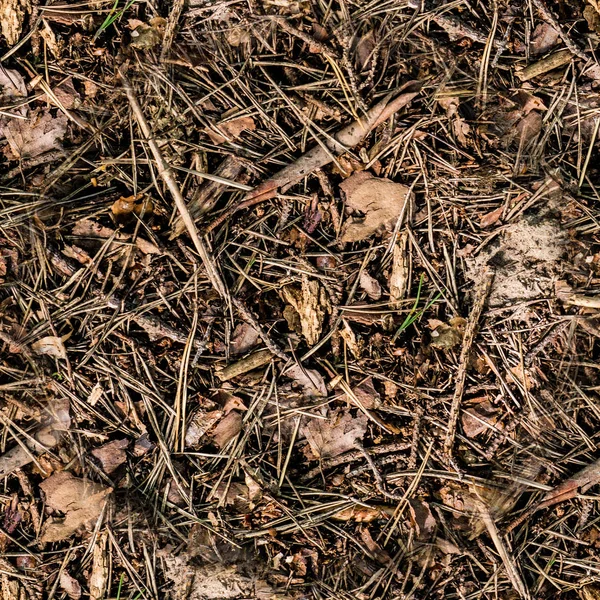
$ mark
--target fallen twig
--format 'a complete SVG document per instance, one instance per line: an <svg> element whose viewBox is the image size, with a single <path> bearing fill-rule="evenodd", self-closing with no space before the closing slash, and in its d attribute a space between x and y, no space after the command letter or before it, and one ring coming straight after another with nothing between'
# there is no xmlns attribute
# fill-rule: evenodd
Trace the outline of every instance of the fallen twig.
<svg viewBox="0 0 600 600"><path fill-rule="evenodd" d="M452 453L460 409L466 378L467 371L471 349L477 330L478 324L489 293L494 276L494 270L488 270L484 275L476 295L474 304L466 326L455 384L455 390L452 402L448 424L448 429L444 444L444 451L449 460L452 456Z"/></svg>
<svg viewBox="0 0 600 600"><path fill-rule="evenodd" d="M279 193L283 193L311 173L333 161L334 157L357 145L376 127L409 103L418 95L421 88L421 82L411 81L402 87L397 95L389 94L369 111L363 119L354 122L344 128L336 135L323 141L302 156L296 161L256 187L246 195L242 202L230 208L207 226L207 233L221 224L236 212L275 197Z"/></svg>

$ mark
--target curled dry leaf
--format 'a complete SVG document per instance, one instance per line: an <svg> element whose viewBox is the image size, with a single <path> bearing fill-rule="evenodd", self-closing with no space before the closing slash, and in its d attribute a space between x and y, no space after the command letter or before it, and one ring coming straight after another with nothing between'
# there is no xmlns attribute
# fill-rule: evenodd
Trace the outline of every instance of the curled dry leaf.
<svg viewBox="0 0 600 600"><path fill-rule="evenodd" d="M467 137L471 131L469 124L460 116L459 110L460 102L458 97L454 96L443 96L438 99L438 103L446 112L447 117L452 120L452 128L457 141L463 146L467 146Z"/></svg>
<svg viewBox="0 0 600 600"><path fill-rule="evenodd" d="M351 210L353 214L343 227L341 237L342 243L361 241L386 230L391 231L396 224L409 198L409 188L385 178L377 178L364 170L354 174L342 183L340 187L346 198L347 209Z"/></svg>
<svg viewBox="0 0 600 600"><path fill-rule="evenodd" d="M1 131L7 139L12 159L31 158L38 156L48 151L62 148L62 141L66 134L68 119L62 112L53 117L48 111L33 112L28 119L12 119L1 125Z"/></svg>
<svg viewBox="0 0 600 600"><path fill-rule="evenodd" d="M67 595L71 600L80 600L82 593L81 586L77 580L69 574L67 570L63 569L60 575L60 587Z"/></svg>
<svg viewBox="0 0 600 600"><path fill-rule="evenodd" d="M303 393L309 397L327 397L327 388L323 378L319 372L313 369L307 369L301 365L295 364L284 371L284 375L292 379L301 386Z"/></svg>
<svg viewBox="0 0 600 600"><path fill-rule="evenodd" d="M20 39L22 29L25 18L31 9L31 5L29 0L0 0L0 26L2 34L5 38L9 46L15 45Z"/></svg>
<svg viewBox="0 0 600 600"><path fill-rule="evenodd" d="M282 295L284 300L293 307L300 317L301 329L304 336L309 346L313 346L319 341L325 317L330 307L329 301L325 292L317 280L310 280L304 275L302 279L302 284L300 289L296 286L287 286L282 289Z"/></svg>
<svg viewBox="0 0 600 600"><path fill-rule="evenodd" d="M122 464L127 461L127 455L125 451L129 444L127 438L110 442L92 451L92 455L100 461L102 468L106 474L111 474Z"/></svg>
<svg viewBox="0 0 600 600"><path fill-rule="evenodd" d="M560 33L547 22L543 22L536 25L531 38L530 47L532 55L539 55L544 54L557 45L560 40Z"/></svg>
<svg viewBox="0 0 600 600"><path fill-rule="evenodd" d="M340 335L345 342L348 349L355 358L360 358L362 354L362 343L359 343L353 330L347 321L344 318L342 321L342 326L339 331Z"/></svg>
<svg viewBox="0 0 600 600"><path fill-rule="evenodd" d="M231 411L215 426L211 434L211 436L214 442L219 448L223 448L240 433L242 426L242 415L236 411Z"/></svg>
<svg viewBox="0 0 600 600"><path fill-rule="evenodd" d="M225 143L227 141L233 141L239 138L242 133L247 130L251 131L255 131L255 123L252 117L247 116L243 116L215 125L214 128L206 128L205 130L212 142L218 145Z"/></svg>
<svg viewBox="0 0 600 600"><path fill-rule="evenodd" d="M500 206L500 207L483 216L480 220L480 227L485 228L490 227L498 222L502 216L504 210L504 206Z"/></svg>
<svg viewBox="0 0 600 600"><path fill-rule="evenodd" d="M461 416L461 422L464 434L469 438L473 438L489 430L491 426L497 426L499 419L499 411L490 403L486 396L471 400Z"/></svg>
<svg viewBox="0 0 600 600"><path fill-rule="evenodd" d="M67 539L84 526L93 525L101 515L112 489L91 481L74 477L71 473L63 471L53 474L39 485L44 493L46 505L51 510L64 516L51 516L42 528L41 543L61 541Z"/></svg>
<svg viewBox="0 0 600 600"><path fill-rule="evenodd" d="M67 354L66 349L62 340L60 337L52 336L47 336L35 342L31 345L33 352L39 355L49 355L63 360L67 358Z"/></svg>
<svg viewBox="0 0 600 600"><path fill-rule="evenodd" d="M326 419L315 418L308 421L301 429L309 444L310 453L314 459L325 458L332 458L356 448L356 440L362 440L366 432L368 420L365 414L361 412L354 418L349 411L336 411L329 414Z"/></svg>
<svg viewBox="0 0 600 600"><path fill-rule="evenodd" d="M229 482L223 481L214 489L213 497L218 500L221 506L230 506L238 512L243 513L251 512L255 507L256 503L262 498L259 487L257 491L255 482L251 490L247 484L239 482Z"/></svg>
<svg viewBox="0 0 600 600"><path fill-rule="evenodd" d="M373 277L364 269L361 272L360 277L359 284L362 290L366 292L370 299L376 301L380 299L382 294L381 286L377 280Z"/></svg>

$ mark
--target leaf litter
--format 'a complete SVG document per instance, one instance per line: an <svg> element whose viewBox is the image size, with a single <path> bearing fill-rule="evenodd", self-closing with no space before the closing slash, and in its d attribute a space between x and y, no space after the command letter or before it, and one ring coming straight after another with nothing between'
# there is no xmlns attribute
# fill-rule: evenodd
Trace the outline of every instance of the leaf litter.
<svg viewBox="0 0 600 600"><path fill-rule="evenodd" d="M532 0L530 6L500 2L489 9L438 3L349 3L269 2L259 6L198 2L148 6L138 3L36 6L3 0L0 45L0 186L0 369L3 478L0 587L5 597L230 598L588 598L600 585L596 571L597 400L598 288L598 130L597 3Z"/></svg>

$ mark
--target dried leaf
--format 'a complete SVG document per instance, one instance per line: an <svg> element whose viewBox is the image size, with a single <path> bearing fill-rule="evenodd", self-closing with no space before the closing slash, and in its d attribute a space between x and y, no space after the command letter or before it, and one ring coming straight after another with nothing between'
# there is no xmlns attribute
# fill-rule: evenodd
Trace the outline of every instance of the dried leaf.
<svg viewBox="0 0 600 600"><path fill-rule="evenodd" d="M67 595L72 600L79 600L82 594L81 586L78 581L74 578L63 568L60 575L60 587Z"/></svg>
<svg viewBox="0 0 600 600"><path fill-rule="evenodd" d="M218 410L207 412L201 409L199 409L193 413L187 428L185 438L185 446L193 448L198 447L200 442L224 415L223 411Z"/></svg>
<svg viewBox="0 0 600 600"><path fill-rule="evenodd" d="M459 317L457 317L451 320L450 324L440 324L431 332L431 346L437 348L446 350L451 349L458 345L462 342L466 321Z"/></svg>
<svg viewBox="0 0 600 600"><path fill-rule="evenodd" d="M29 0L0 0L0 26L2 34L5 38L9 46L15 45L20 39L22 28L26 15L30 12L31 6Z"/></svg>
<svg viewBox="0 0 600 600"><path fill-rule="evenodd" d="M41 537L41 543L61 541L70 537L82 527L94 524L101 514L107 501L107 496L111 493L112 489L88 480L77 478L65 470L52 475L39 485L44 493L47 507L56 512L64 514L64 519L52 516L44 525Z"/></svg>
<svg viewBox="0 0 600 600"><path fill-rule="evenodd" d="M387 518L387 513L378 508L370 507L359 505L353 505L353 506L343 509L333 515L331 518L337 521L355 521L359 523L369 523L382 518Z"/></svg>
<svg viewBox="0 0 600 600"><path fill-rule="evenodd" d="M368 420L365 414L361 412L354 418L349 411L337 411L329 414L326 419L316 418L309 420L307 424L302 426L301 430L308 441L313 458L331 458L355 448L357 439L361 440L366 432Z"/></svg>
<svg viewBox="0 0 600 600"><path fill-rule="evenodd" d="M344 318L342 321L342 326L339 331L340 335L345 342L348 349L355 358L360 358L362 354L362 345L357 339L355 334L353 330L347 321Z"/></svg>
<svg viewBox="0 0 600 600"><path fill-rule="evenodd" d="M31 344L32 351L39 355L49 355L63 360L67 358L67 354L66 349L62 340L60 337L52 336L47 336Z"/></svg>
<svg viewBox="0 0 600 600"><path fill-rule="evenodd" d="M366 171L362 171L354 174L339 186L346 196L346 206L353 211L353 216L344 224L340 240L345 243L361 241L386 230L391 231L396 224L409 198L409 188L401 184L395 183L388 179L375 177Z"/></svg>
<svg viewBox="0 0 600 600"><path fill-rule="evenodd" d="M525 115L529 114L532 110L545 111L547 110L547 108L541 99L535 96L524 90L518 90L514 98L521 108L521 109Z"/></svg>
<svg viewBox="0 0 600 600"><path fill-rule="evenodd" d="M533 32L530 44L530 50L533 55L537 55L544 54L557 45L560 40L560 35L558 31L553 28L550 24L544 21L536 26Z"/></svg>
<svg viewBox="0 0 600 600"><path fill-rule="evenodd" d="M153 48L162 42L164 35L167 22L163 17L156 17L151 19L149 24L136 22L132 19L129 23L137 25L131 34L131 46L141 50L148 50Z"/></svg>
<svg viewBox="0 0 600 600"><path fill-rule="evenodd" d="M236 355L244 354L250 350L258 344L260 340L260 337L257 331L250 325L246 323L240 323L235 327L231 340L231 354Z"/></svg>
<svg viewBox="0 0 600 600"><path fill-rule="evenodd" d="M239 434L242 428L242 417L237 411L232 411L223 418L214 428L211 434L211 436L214 442L219 448L223 448L233 439Z"/></svg>
<svg viewBox="0 0 600 600"><path fill-rule="evenodd" d="M452 126L454 134L458 142L463 146L467 145L467 135L471 133L471 128L467 122L460 116L459 109L460 102L458 97L454 96L442 96L438 98L438 102L442 108L446 111L446 115L452 122Z"/></svg>
<svg viewBox="0 0 600 600"><path fill-rule="evenodd" d="M48 151L62 148L62 141L66 134L68 121L66 116L60 112L55 118L47 111L32 113L28 119L12 119L1 125L1 131L7 139L12 156L15 159L36 157Z"/></svg>
<svg viewBox="0 0 600 600"><path fill-rule="evenodd" d="M408 264L407 247L408 235L405 231L400 237L398 241L394 246L392 260L392 269L389 282L390 292L390 304L392 308L399 308L405 298L408 282L409 273Z"/></svg>
<svg viewBox="0 0 600 600"><path fill-rule="evenodd" d="M588 24L588 28L593 32L600 33L600 16L597 5L592 7L592 2L585 7L583 11L583 15L586 20Z"/></svg>
<svg viewBox="0 0 600 600"><path fill-rule="evenodd" d="M375 35L373 30L369 30L366 34L361 37L356 47L356 63L357 71L360 72L370 67L373 56L373 52L376 47Z"/></svg>
<svg viewBox="0 0 600 600"><path fill-rule="evenodd" d="M255 503L251 498L251 494L257 497L259 502L261 496L258 495L254 486L252 493L246 484L239 482L232 482L222 481L214 490L213 497L219 501L219 505L224 506L232 506L237 512L244 513L250 512L255 508Z"/></svg>
<svg viewBox="0 0 600 600"><path fill-rule="evenodd" d="M40 36L45 42L47 47L55 58L60 58L62 54L65 45L63 39L57 37L50 25L45 19L43 25L39 31Z"/></svg>
<svg viewBox="0 0 600 600"><path fill-rule="evenodd" d="M499 221L502 215L504 210L504 206L500 206L500 207L489 213L483 216L480 220L480 227L485 228L489 227L493 225Z"/></svg>
<svg viewBox="0 0 600 600"><path fill-rule="evenodd" d="M370 375L361 383L353 388L352 387L352 392L360 404L360 406L370 410L372 409L376 409L381 406L381 397L375 388L373 383L373 379ZM353 402L353 398L348 398L348 402Z"/></svg>
<svg viewBox="0 0 600 600"><path fill-rule="evenodd" d="M303 393L308 397L327 397L327 388L323 378L319 372L313 369L307 369L301 365L295 364L285 370L284 375L292 379L301 386Z"/></svg>
<svg viewBox="0 0 600 600"><path fill-rule="evenodd" d="M419 540L424 540L431 539L435 533L437 524L429 506L429 504L418 498L411 498L408 503L412 522Z"/></svg>
<svg viewBox="0 0 600 600"><path fill-rule="evenodd" d="M287 286L282 289L282 295L285 301L289 303L296 311L300 318L302 332L309 346L315 345L319 340L326 314L329 309L329 301L325 292L322 288L317 280L309 280L307 276L303 276L301 290L296 286Z"/></svg>
<svg viewBox="0 0 600 600"><path fill-rule="evenodd" d="M111 207L111 211L115 218L115 221L120 224L127 224L133 220L134 215L139 217L143 216L147 217L153 214L154 206L152 200L147 196L143 194L139 194L126 197L121 196L118 200L115 201Z"/></svg>
<svg viewBox="0 0 600 600"><path fill-rule="evenodd" d="M11 69L2 68L0 71L0 99L6 104L15 102L23 98L27 97L27 88L24 79L18 71Z"/></svg>
<svg viewBox="0 0 600 600"><path fill-rule="evenodd" d="M206 128L205 130L212 142L218 145L225 143L227 141L234 141L239 138L242 133L247 130L251 131L255 131L255 123L252 117L247 116L243 116L219 124L214 126L214 129L210 128Z"/></svg>
<svg viewBox="0 0 600 600"><path fill-rule="evenodd" d="M92 451L92 455L96 457L100 462L105 473L110 474L114 472L117 468L127 460L127 455L125 451L129 444L127 438L110 442Z"/></svg>
<svg viewBox="0 0 600 600"><path fill-rule="evenodd" d="M359 283L361 289L366 292L370 299L376 301L380 299L382 294L381 286L377 280L373 277L364 269L361 271Z"/></svg>
<svg viewBox="0 0 600 600"><path fill-rule="evenodd" d="M486 396L481 398L469 401L471 406L465 408L461 416L461 422L464 434L470 439L484 433L490 429L486 424L493 426L497 424L499 419L498 415L498 411L489 401Z"/></svg>

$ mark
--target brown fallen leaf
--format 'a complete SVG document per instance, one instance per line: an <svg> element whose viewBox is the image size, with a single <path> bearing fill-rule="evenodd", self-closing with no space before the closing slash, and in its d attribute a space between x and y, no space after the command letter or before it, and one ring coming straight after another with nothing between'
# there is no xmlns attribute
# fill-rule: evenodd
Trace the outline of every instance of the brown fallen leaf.
<svg viewBox="0 0 600 600"><path fill-rule="evenodd" d="M368 420L367 416L361 412L354 418L347 410L330 412L326 419L314 418L301 427L301 431L307 439L311 456L314 459L334 457L356 448L356 440L362 440L366 432Z"/></svg>
<svg viewBox="0 0 600 600"><path fill-rule="evenodd" d="M130 25L136 24L131 34L131 46L141 50L150 50L162 42L165 32L167 21L161 17L155 17L150 20L148 24L138 20L130 19Z"/></svg>
<svg viewBox="0 0 600 600"><path fill-rule="evenodd" d="M389 518L389 512L383 509L359 505L353 505L334 514L331 518L337 521L355 521L359 523L369 523L382 518Z"/></svg>
<svg viewBox="0 0 600 600"><path fill-rule="evenodd" d="M464 434L469 438L475 437L490 430L488 424L492 426L496 426L499 420L499 411L490 403L486 396L471 400L461 416L461 422Z"/></svg>
<svg viewBox="0 0 600 600"><path fill-rule="evenodd" d="M185 440L186 447L197 448L220 419L224 416L224 412L221 410L206 411L202 409L197 409L191 416L190 421L186 429Z"/></svg>
<svg viewBox="0 0 600 600"><path fill-rule="evenodd" d="M63 569L60 575L60 587L67 595L71 600L80 600L82 593L81 586L77 580L69 574L67 570Z"/></svg>
<svg viewBox="0 0 600 600"><path fill-rule="evenodd" d="M250 350L258 344L260 340L260 337L257 331L250 325L246 323L239 323L234 330L230 343L231 347L231 354L235 355L244 354Z"/></svg>
<svg viewBox="0 0 600 600"><path fill-rule="evenodd" d="M302 281L301 288L295 286L285 286L281 292L284 300L295 309L300 318L302 332L309 346L313 346L319 341L325 317L330 308L329 301L325 292L317 280L309 280L307 276L303 276Z"/></svg>
<svg viewBox="0 0 600 600"><path fill-rule="evenodd" d="M68 119L62 112L53 117L48 110L30 113L29 119L12 119L5 123L0 125L0 131L7 139L12 159L31 158L38 156L48 151L62 148L62 141L66 134Z"/></svg>
<svg viewBox="0 0 600 600"><path fill-rule="evenodd" d="M293 380L299 385L300 385L305 396L310 397L327 397L327 388L321 374L316 370L303 367L302 365L295 364L285 370L283 374Z"/></svg>
<svg viewBox="0 0 600 600"><path fill-rule="evenodd" d="M23 25L25 18L32 8L29 0L0 0L0 27L2 34L5 38L9 46L13 46L19 41Z"/></svg>
<svg viewBox="0 0 600 600"><path fill-rule="evenodd" d="M381 298L382 292L381 286L377 280L373 277L364 269L361 272L360 277L359 284L362 290L365 291L369 298L375 301L379 300Z"/></svg>
<svg viewBox="0 0 600 600"><path fill-rule="evenodd" d="M106 239L113 238L119 241L126 241L131 239L131 235L122 233L117 233L113 230L91 219L85 218L77 221L72 231L73 235L78 236ZM144 254L155 254L160 253L160 249L152 243L137 235L135 242L137 248Z"/></svg>
<svg viewBox="0 0 600 600"><path fill-rule="evenodd" d="M125 197L121 196L118 200L116 200L110 208L116 222L120 224L126 224L132 221L134 216L141 217L148 217L153 214L154 206L152 200L144 194L138 194Z"/></svg>
<svg viewBox="0 0 600 600"><path fill-rule="evenodd" d="M465 319L461 317L454 317L448 324L440 323L436 323L435 329L431 332L431 346L437 348L446 350L451 349L461 343L463 338L465 328L467 323Z"/></svg>
<svg viewBox="0 0 600 600"><path fill-rule="evenodd" d="M31 344L32 351L39 355L46 355L65 360L67 356L66 349L62 340L60 337L52 336L47 336Z"/></svg>
<svg viewBox="0 0 600 600"><path fill-rule="evenodd" d="M211 436L214 442L219 448L223 448L241 432L243 419L242 416L238 411L231 411L216 425L211 433Z"/></svg>
<svg viewBox="0 0 600 600"><path fill-rule="evenodd" d="M129 444L128 439L123 439L119 440L115 440L93 450L91 454L100 461L102 468L106 474L111 474L122 464L127 461L127 455L125 451Z"/></svg>
<svg viewBox="0 0 600 600"><path fill-rule="evenodd" d="M251 491L249 487L244 483L238 482L230 482L222 481L214 490L212 497L218 500L220 506L232 506L237 512L244 513L250 512L255 508L255 503L252 499L253 493L256 499L260 500L255 491Z"/></svg>
<svg viewBox="0 0 600 600"><path fill-rule="evenodd" d="M438 102L442 108L446 111L446 115L452 122L452 128L457 141L463 146L467 146L467 137L471 132L471 127L460 115L459 111L460 101L458 97L454 96L442 96L438 98Z"/></svg>
<svg viewBox="0 0 600 600"><path fill-rule="evenodd" d="M40 541L44 543L61 541L69 538L81 528L95 523L102 513L112 489L91 481L74 477L70 472L62 471L52 475L40 484L45 497L46 506L54 512L64 515L64 517L52 516L46 521L42 529Z"/></svg>
<svg viewBox="0 0 600 600"><path fill-rule="evenodd" d="M361 241L386 230L391 231L396 224L409 198L409 188L385 178L377 178L365 171L354 174L339 186L345 196L347 209L353 211L353 216L344 223L340 240L344 243Z"/></svg>
<svg viewBox="0 0 600 600"><path fill-rule="evenodd" d="M587 0L589 2L583 11L583 15L588 24L588 28L593 32L600 33L600 15L598 3L594 0Z"/></svg>
<svg viewBox="0 0 600 600"><path fill-rule="evenodd" d="M560 40L560 35L558 31L553 28L548 22L543 22L536 25L531 38L530 47L532 55L539 55L544 54L557 45Z"/></svg>
<svg viewBox="0 0 600 600"><path fill-rule="evenodd" d="M370 376L358 385L352 388L352 393L358 401L360 406L370 410L379 408L382 404L380 395L375 388L373 382L373 378ZM349 402L354 403L354 399L348 398Z"/></svg>
<svg viewBox="0 0 600 600"><path fill-rule="evenodd" d="M409 500L408 505L410 512L412 525L414 526L418 540L427 540L432 538L435 533L437 525L436 521L427 502L417 498L413 498Z"/></svg>
<svg viewBox="0 0 600 600"><path fill-rule="evenodd" d="M541 112L547 110L547 108L541 99L522 89L517 91L513 98L518 104L525 115L529 114L533 110L537 110Z"/></svg>
<svg viewBox="0 0 600 600"><path fill-rule="evenodd" d="M500 207L483 216L480 220L480 227L485 228L490 227L498 222L502 216L504 210L504 206L500 206Z"/></svg>
<svg viewBox="0 0 600 600"><path fill-rule="evenodd" d="M206 128L205 130L212 142L218 145L225 143L227 141L234 141L240 137L243 132L247 130L251 131L255 131L255 123L253 118L248 116L242 116L229 121L222 122L212 128Z"/></svg>
<svg viewBox="0 0 600 600"><path fill-rule="evenodd" d="M12 103L27 97L27 88L24 80L21 74L17 71L12 69L2 68L0 71L0 98L3 104Z"/></svg>

